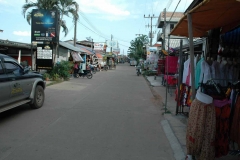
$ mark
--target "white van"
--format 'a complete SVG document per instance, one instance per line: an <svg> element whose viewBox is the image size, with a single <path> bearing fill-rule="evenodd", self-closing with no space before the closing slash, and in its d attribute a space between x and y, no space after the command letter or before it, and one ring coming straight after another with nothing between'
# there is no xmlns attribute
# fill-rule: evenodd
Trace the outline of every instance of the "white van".
<svg viewBox="0 0 240 160"><path fill-rule="evenodd" d="M130 66L136 66L137 65L137 61L133 59L131 59L130 62Z"/></svg>

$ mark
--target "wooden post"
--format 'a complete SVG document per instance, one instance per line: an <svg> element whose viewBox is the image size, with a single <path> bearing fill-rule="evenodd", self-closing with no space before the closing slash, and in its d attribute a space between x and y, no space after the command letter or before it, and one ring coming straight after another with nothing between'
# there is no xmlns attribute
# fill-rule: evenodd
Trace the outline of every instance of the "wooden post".
<svg viewBox="0 0 240 160"><path fill-rule="evenodd" d="M193 100L195 97L196 92L195 89L195 74L194 59L194 52L193 39L192 24L192 17L190 13L188 11L187 15L188 21L188 34L189 40L190 56L190 61L191 77L191 88L192 94L191 99Z"/></svg>

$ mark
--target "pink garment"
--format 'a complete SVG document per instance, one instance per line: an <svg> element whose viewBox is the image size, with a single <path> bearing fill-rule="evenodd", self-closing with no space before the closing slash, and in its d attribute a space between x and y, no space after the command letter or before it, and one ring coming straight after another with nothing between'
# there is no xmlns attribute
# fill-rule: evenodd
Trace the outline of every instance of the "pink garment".
<svg viewBox="0 0 240 160"><path fill-rule="evenodd" d="M74 66L75 69L78 69L78 64L75 63Z"/></svg>
<svg viewBox="0 0 240 160"><path fill-rule="evenodd" d="M223 100L213 100L213 103L215 107L219 107L220 108L226 105L231 103L231 100L225 99Z"/></svg>

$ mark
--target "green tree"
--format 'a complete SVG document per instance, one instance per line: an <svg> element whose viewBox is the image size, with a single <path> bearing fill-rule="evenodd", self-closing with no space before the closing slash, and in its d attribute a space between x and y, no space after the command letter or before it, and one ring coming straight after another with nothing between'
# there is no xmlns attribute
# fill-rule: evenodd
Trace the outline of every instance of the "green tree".
<svg viewBox="0 0 240 160"><path fill-rule="evenodd" d="M143 46L149 43L149 41L148 36L144 35L141 36L134 39L136 40L132 40L130 43L130 46L128 50L128 56L129 58L133 58L139 62L139 60L141 57L142 59L145 52Z"/></svg>

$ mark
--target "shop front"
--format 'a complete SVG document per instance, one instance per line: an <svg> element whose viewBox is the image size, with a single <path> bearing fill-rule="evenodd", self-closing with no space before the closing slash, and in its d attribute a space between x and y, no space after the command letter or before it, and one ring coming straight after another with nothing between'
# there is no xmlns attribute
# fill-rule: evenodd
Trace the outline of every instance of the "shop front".
<svg viewBox="0 0 240 160"><path fill-rule="evenodd" d="M188 118L188 122L186 135L187 159L190 160L193 156L199 160L207 159L211 160L217 158L224 157L230 154L239 155L240 143L240 97L238 91L240 88L239 82L240 78L240 53L239 49L240 29L239 30L240 18L237 13L240 7L240 2L235 0L222 1L210 0L204 0L191 10L183 17L172 31L171 35L188 37L190 41L188 53L183 52L182 42L180 45L179 64L179 74L176 98L177 103L176 114L187 113ZM193 37L200 37L204 40L201 54L196 54L194 46ZM184 59L184 54L188 57Z"/></svg>

